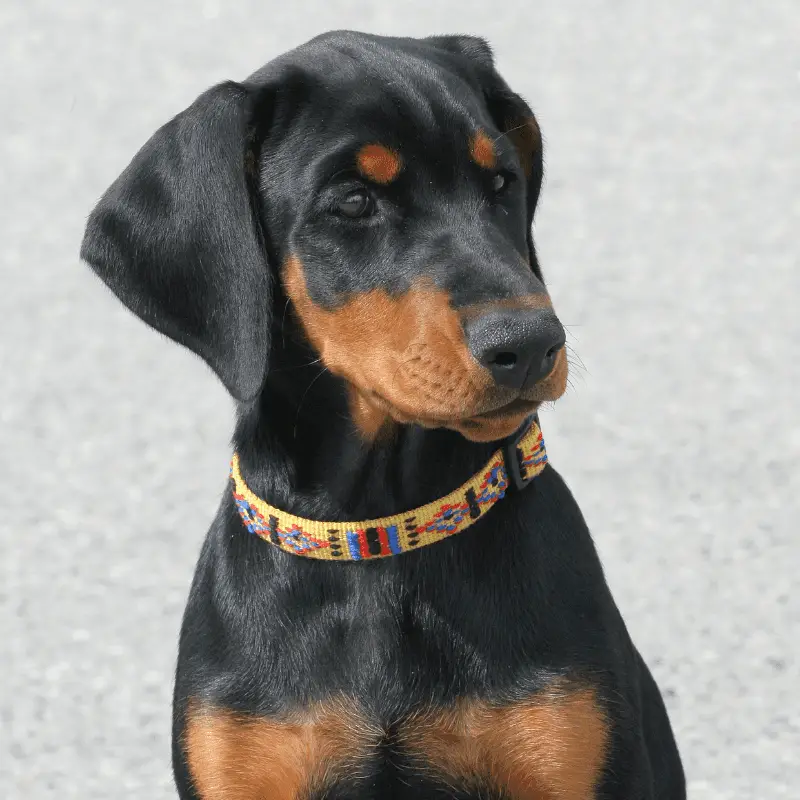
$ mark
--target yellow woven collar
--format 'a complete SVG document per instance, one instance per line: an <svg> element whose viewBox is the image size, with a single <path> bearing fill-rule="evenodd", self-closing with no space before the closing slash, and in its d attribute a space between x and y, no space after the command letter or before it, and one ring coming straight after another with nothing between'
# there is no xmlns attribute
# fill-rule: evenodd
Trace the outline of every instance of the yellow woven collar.
<svg viewBox="0 0 800 800"><path fill-rule="evenodd" d="M358 561L395 555L429 545L465 530L504 497L509 484L522 488L543 470L547 461L545 446L537 418L533 417L511 442L495 452L483 468L468 481L445 497L404 513L376 519L353 522L328 522L311 520L292 515L275 507L253 494L241 476L238 454L233 455L231 466L234 499L243 522L250 532L263 538L286 552L311 558L334 561Z"/></svg>

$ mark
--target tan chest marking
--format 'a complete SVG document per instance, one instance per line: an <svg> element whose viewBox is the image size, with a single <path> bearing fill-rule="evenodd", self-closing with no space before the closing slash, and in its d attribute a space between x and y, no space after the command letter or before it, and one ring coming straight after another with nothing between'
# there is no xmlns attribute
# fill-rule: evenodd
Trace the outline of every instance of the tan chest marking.
<svg viewBox="0 0 800 800"><path fill-rule="evenodd" d="M189 707L183 741L184 750L195 789L203 800L293 800L346 774L358 775L359 766L370 756L381 737L381 731L359 713L353 704L341 699L321 705L283 719L257 717L194 703Z"/></svg>
<svg viewBox="0 0 800 800"><path fill-rule="evenodd" d="M593 689L552 688L523 703L502 707L474 701L463 701L451 708L420 711L399 727L397 744L413 758L420 772L437 775L456 786L487 783L504 790L516 800L592 800L608 747L608 724ZM373 757L386 732L358 710L353 702L340 698L281 719L255 717L193 702L188 711L183 745L195 789L202 800L295 800L345 777L358 777L364 764Z"/></svg>
<svg viewBox="0 0 800 800"><path fill-rule="evenodd" d="M410 721L401 731L402 746L423 764L447 777L457 785L480 779L505 790L516 800L591 800L600 776L608 743L608 727L604 711L598 706L594 689L564 690L552 688L532 699L512 706L496 707L480 702L464 702L451 709L423 712Z"/></svg>

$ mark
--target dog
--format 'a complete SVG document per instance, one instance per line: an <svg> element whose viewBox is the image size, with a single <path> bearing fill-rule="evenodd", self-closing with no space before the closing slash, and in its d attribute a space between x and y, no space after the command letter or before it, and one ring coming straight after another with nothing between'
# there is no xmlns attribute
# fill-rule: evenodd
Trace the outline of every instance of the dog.
<svg viewBox="0 0 800 800"><path fill-rule="evenodd" d="M472 37L391 38L341 31L322 35L276 59L244 81L217 84L154 134L99 202L89 218L80 255L130 310L207 361L238 403L230 480L201 552L183 620L174 695L172 760L178 795L185 800L460 798L678 800L686 796L681 762L659 690L625 629L578 506L547 458L536 410L564 393L567 377L565 335L544 283L531 228L543 176L541 131L530 107L497 73L488 43Z"/></svg>

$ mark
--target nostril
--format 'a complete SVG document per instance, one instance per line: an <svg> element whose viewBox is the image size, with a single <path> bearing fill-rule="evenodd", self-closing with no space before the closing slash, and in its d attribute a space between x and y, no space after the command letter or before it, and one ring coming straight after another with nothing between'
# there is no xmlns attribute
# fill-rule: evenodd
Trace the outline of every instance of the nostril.
<svg viewBox="0 0 800 800"><path fill-rule="evenodd" d="M517 361L517 357L515 353L509 352L499 352L489 362L494 366L510 369L516 365Z"/></svg>
<svg viewBox="0 0 800 800"><path fill-rule="evenodd" d="M548 350L545 355L545 359L549 361L553 359L561 348L561 345L555 345Z"/></svg>

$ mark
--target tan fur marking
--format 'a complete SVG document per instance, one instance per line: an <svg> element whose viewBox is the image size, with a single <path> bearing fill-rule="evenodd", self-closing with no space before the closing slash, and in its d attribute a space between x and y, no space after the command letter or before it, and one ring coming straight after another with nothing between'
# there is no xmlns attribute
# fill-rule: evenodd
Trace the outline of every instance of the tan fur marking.
<svg viewBox="0 0 800 800"><path fill-rule="evenodd" d="M292 800L305 796L311 789L324 786L346 770L356 768L363 759L369 756L380 739L381 733L349 703L341 699L283 719L272 719L242 714L194 702L189 706L183 744L194 786L202 800Z"/></svg>
<svg viewBox="0 0 800 800"><path fill-rule="evenodd" d="M510 298L497 300L490 303L479 303L464 307L459 312L462 319L473 319L482 315L498 309L537 309L552 308L552 300L546 292L531 294L521 295ZM526 261L525 266L529 268Z"/></svg>
<svg viewBox="0 0 800 800"><path fill-rule="evenodd" d="M366 144L359 150L356 158L358 170L366 178L380 184L387 184L396 179L402 168L402 161L398 153L390 148L377 144Z"/></svg>
<svg viewBox="0 0 800 800"><path fill-rule="evenodd" d="M534 160L534 156L542 148L542 141L541 132L537 120L533 117L522 119L508 121L507 136L515 146L524 172L527 177L531 176Z"/></svg>
<svg viewBox="0 0 800 800"><path fill-rule="evenodd" d="M488 371L473 358L466 343L459 313L450 306L448 294L425 279L415 282L405 293L395 296L379 288L353 296L334 309L320 308L309 296L301 262L294 256L287 259L281 278L311 344L316 348L327 369L351 383L351 414L366 440L373 440L390 418L399 423L413 422L429 427L449 427L476 441L489 441L514 432L540 401L558 399L548 391L558 385L552 375L540 383L527 398L529 406L509 411L507 416L482 419L481 414L515 399L516 392L496 386ZM541 307L550 303L548 295L538 294L515 300L515 307ZM466 308L463 315L477 312ZM463 424L472 417L472 424Z"/></svg>
<svg viewBox="0 0 800 800"><path fill-rule="evenodd" d="M378 404L370 401L351 384L349 391L350 411L356 426L367 441L386 441L390 439L395 430L394 421L389 413Z"/></svg>
<svg viewBox="0 0 800 800"><path fill-rule="evenodd" d="M473 136L470 141L470 154L473 161L481 167L487 169L494 169L496 165L496 154L494 144L492 140L483 129L479 129Z"/></svg>
<svg viewBox="0 0 800 800"><path fill-rule="evenodd" d="M504 707L493 707L484 703L463 701L452 709L436 712L425 712L409 722L401 731L401 743L423 763L455 781L486 778L496 787L504 789L516 800L588 800L592 799L603 766L608 743L608 723L592 689L564 690L554 688L526 702Z"/></svg>
<svg viewBox="0 0 800 800"><path fill-rule="evenodd" d="M292 257L286 263L283 276L285 286L306 332L328 369L348 380L360 393L360 401L389 413L390 405L398 422L423 417L447 418L471 413L491 386L490 375L475 362L467 348L457 312L450 307L448 294L425 282L414 284L404 295L392 296L380 288L356 295L335 309L327 310L315 305L309 296L299 259Z"/></svg>

